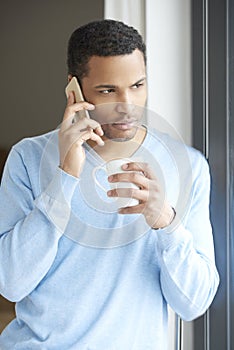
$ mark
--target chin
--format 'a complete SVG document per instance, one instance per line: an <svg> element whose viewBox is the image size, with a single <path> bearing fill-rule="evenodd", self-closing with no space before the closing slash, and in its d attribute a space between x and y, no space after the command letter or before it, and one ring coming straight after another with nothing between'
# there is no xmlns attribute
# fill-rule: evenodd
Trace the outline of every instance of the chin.
<svg viewBox="0 0 234 350"><path fill-rule="evenodd" d="M125 130L119 130L109 124L107 125L102 125L102 130L103 128L105 138L118 142L128 141L129 140L133 139L136 134L137 130L137 127L133 127L129 129Z"/></svg>

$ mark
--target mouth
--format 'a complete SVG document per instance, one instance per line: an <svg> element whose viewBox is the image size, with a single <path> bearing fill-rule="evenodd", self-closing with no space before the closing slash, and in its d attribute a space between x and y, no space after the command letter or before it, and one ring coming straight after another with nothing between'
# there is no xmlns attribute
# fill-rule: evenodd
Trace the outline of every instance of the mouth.
<svg viewBox="0 0 234 350"><path fill-rule="evenodd" d="M129 130L133 128L134 125L135 127L134 123L115 123L111 125L116 129L121 130Z"/></svg>
<svg viewBox="0 0 234 350"><path fill-rule="evenodd" d="M135 120L123 120L113 123L112 124L113 127L119 130L127 130L131 129L136 126L139 122L140 121L138 121L134 119Z"/></svg>

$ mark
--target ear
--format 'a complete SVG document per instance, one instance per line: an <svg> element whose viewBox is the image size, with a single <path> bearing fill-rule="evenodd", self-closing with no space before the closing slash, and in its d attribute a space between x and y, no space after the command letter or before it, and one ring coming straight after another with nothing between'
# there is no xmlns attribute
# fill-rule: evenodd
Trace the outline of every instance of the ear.
<svg viewBox="0 0 234 350"><path fill-rule="evenodd" d="M68 82L70 82L72 78L72 75L70 73L68 76Z"/></svg>

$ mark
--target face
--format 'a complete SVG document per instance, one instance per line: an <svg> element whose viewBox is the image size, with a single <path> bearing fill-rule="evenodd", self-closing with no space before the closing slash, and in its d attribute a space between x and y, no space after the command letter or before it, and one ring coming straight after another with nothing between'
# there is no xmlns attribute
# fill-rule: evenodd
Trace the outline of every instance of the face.
<svg viewBox="0 0 234 350"><path fill-rule="evenodd" d="M102 125L104 133L104 138L119 140L125 140L133 138L137 130L135 119L139 119L139 106L144 107L147 95L146 82L146 70L143 55L137 48L133 53L127 55L103 57L97 56L91 57L88 64L88 75L82 79L82 88L85 99L96 106L95 115L102 115L99 121Z"/></svg>

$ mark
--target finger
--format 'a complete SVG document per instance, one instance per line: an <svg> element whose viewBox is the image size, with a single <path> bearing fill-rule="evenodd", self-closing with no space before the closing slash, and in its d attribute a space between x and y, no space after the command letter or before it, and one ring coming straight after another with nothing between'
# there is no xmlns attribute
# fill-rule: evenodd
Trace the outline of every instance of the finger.
<svg viewBox="0 0 234 350"><path fill-rule="evenodd" d="M72 144L78 143L82 145L85 142L91 139L92 140L98 144L99 146L103 146L104 144L104 143L100 136L99 136L95 133L94 133L92 129L88 128L87 130L83 132L78 135L76 134L78 133L73 133L73 139Z"/></svg>
<svg viewBox="0 0 234 350"><path fill-rule="evenodd" d="M134 184L140 188L143 189L148 189L149 187L149 179L142 175L144 174L137 172L126 172L124 173L120 173L114 174L108 177L108 181L112 183L119 182L129 182Z"/></svg>
<svg viewBox="0 0 234 350"><path fill-rule="evenodd" d="M71 90L68 94L67 99L67 106L69 106L75 103L75 96L73 92Z"/></svg>
<svg viewBox="0 0 234 350"><path fill-rule="evenodd" d="M100 124L99 126L98 126L95 128L94 129L95 133L99 135L99 136L103 136L104 134L103 130Z"/></svg>
<svg viewBox="0 0 234 350"><path fill-rule="evenodd" d="M156 177L153 171L150 167L148 163L140 162L130 162L128 163L123 165L122 168L123 170L128 171L135 171L142 172L146 178L147 177L149 179L156 179Z"/></svg>
<svg viewBox="0 0 234 350"><path fill-rule="evenodd" d="M101 127L99 123L92 119L88 118L82 118L78 119L76 123L73 123L72 121L75 115L71 114L70 117L66 117L63 121L60 128L62 132L63 131L70 128L71 128L76 132L81 132L87 129L87 128L96 129L98 130L98 133L101 137L103 134L103 132Z"/></svg>
<svg viewBox="0 0 234 350"><path fill-rule="evenodd" d="M80 127L82 131L82 129L90 128L96 131L97 129L100 134L101 130L103 134L103 132L101 126L98 122L92 119L87 118L83 118L79 120L78 121L78 122L74 124L74 128L79 129Z"/></svg>
<svg viewBox="0 0 234 350"><path fill-rule="evenodd" d="M82 132L88 130L86 129L90 129L94 130L97 135L102 136L103 136L104 133L100 124L96 121L92 119L87 118L83 118L79 120L74 124L72 124L72 128L77 132Z"/></svg>
<svg viewBox="0 0 234 350"><path fill-rule="evenodd" d="M101 137L94 132L92 132L90 136L90 139L95 142L98 144L96 145L103 146L104 146L104 142Z"/></svg>
<svg viewBox="0 0 234 350"><path fill-rule="evenodd" d="M138 204L140 205L130 207L120 208L118 212L120 214L142 214L144 215L146 220L150 227L159 228L161 227L160 221L162 216L162 211L160 211L154 212L154 215L150 214L147 214L145 205L143 204Z"/></svg>
<svg viewBox="0 0 234 350"><path fill-rule="evenodd" d="M143 213L145 206L144 204L138 204L140 205L131 206L122 208L121 207L118 211L119 214L139 214Z"/></svg>
<svg viewBox="0 0 234 350"><path fill-rule="evenodd" d="M118 188L110 190L107 193L108 197L114 197L129 198L133 198L138 200L141 202L145 202L148 200L149 196L149 192L144 190L137 189L131 188Z"/></svg>
<svg viewBox="0 0 234 350"><path fill-rule="evenodd" d="M63 120L67 120L65 119L74 117L74 115L80 111L85 110L91 110L95 109L95 107L94 105L84 101L85 102L73 103L75 102L73 96L69 94L67 107L66 108L64 114Z"/></svg>

